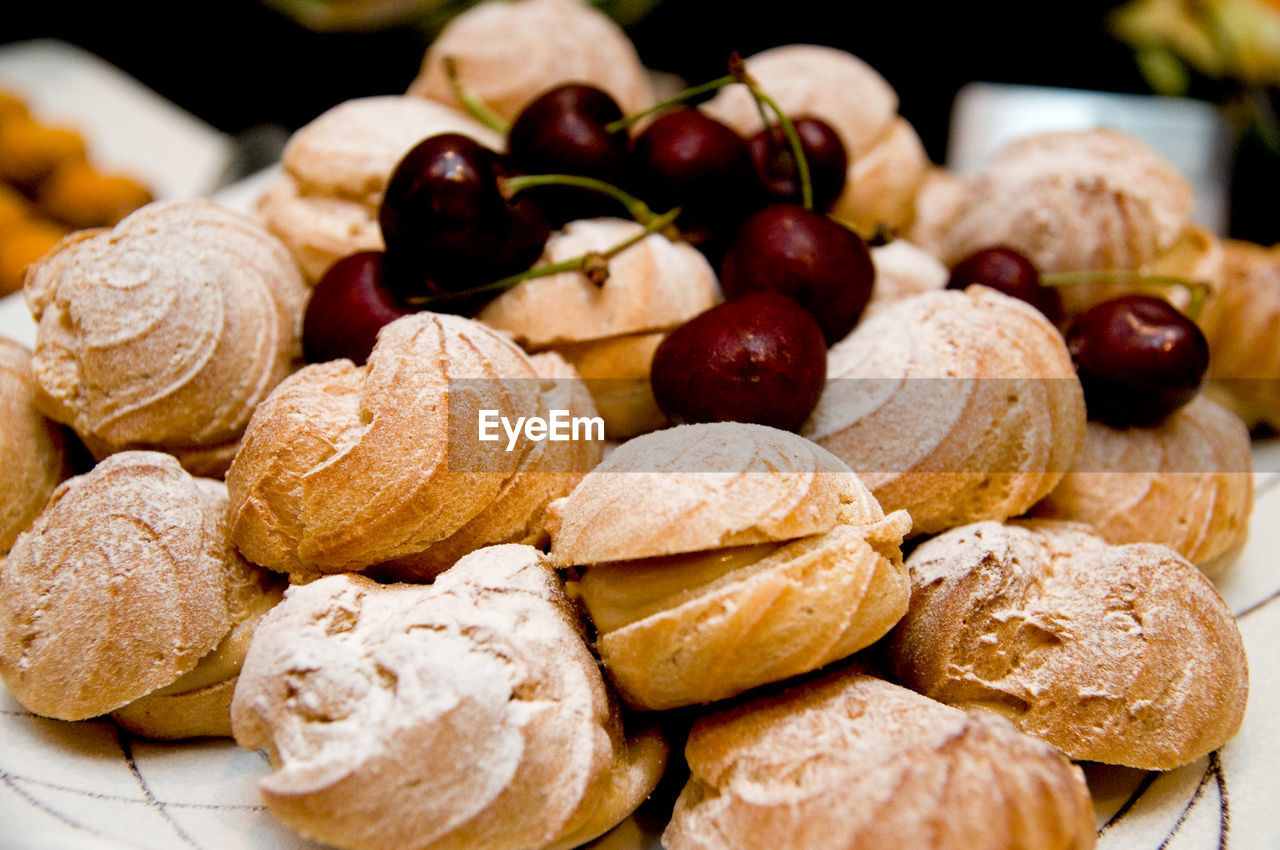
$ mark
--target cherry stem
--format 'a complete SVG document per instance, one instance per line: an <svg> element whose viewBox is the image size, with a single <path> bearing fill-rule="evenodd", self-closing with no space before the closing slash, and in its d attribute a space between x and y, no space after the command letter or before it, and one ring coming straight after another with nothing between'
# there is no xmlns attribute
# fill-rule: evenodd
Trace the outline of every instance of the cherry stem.
<svg viewBox="0 0 1280 850"><path fill-rule="evenodd" d="M619 202L637 222L646 225L651 221L654 215L650 207L641 200L613 184L598 179L580 175L549 173L547 174L523 174L501 178L500 182L505 196L509 196L527 189L545 186L568 186L592 190L608 196Z"/></svg>
<svg viewBox="0 0 1280 850"><path fill-rule="evenodd" d="M1190 301L1184 313L1191 319L1198 319L1211 288L1202 282L1196 282L1173 276L1146 274L1134 271L1113 271L1054 272L1042 274L1040 278L1042 285L1053 287L1081 284L1118 282L1145 283L1163 287L1177 286L1187 290L1190 296Z"/></svg>
<svg viewBox="0 0 1280 850"><path fill-rule="evenodd" d="M682 210L679 206L659 215L651 215L641 231L603 251L590 251L576 257L556 263L532 267L524 271L472 288L442 295L411 298L407 300L412 307L423 308L442 301L465 298L475 295L508 289L524 281L567 272L582 272L595 286L603 286L608 278L608 260L652 234L662 231L673 223Z"/></svg>
<svg viewBox="0 0 1280 850"><path fill-rule="evenodd" d="M768 137L772 142L772 130L765 108L773 112L787 139L796 166L801 189L802 204L806 210L813 210L812 183L807 157L804 152L802 143L793 123L775 100L762 89L747 70L745 62L735 51L729 58L730 76L745 85L755 101Z"/></svg>
<svg viewBox="0 0 1280 850"><path fill-rule="evenodd" d="M505 137L509 131L509 124L505 119L486 104L464 89L461 82L456 59L452 56L446 56L442 59L451 90L467 112L491 129Z"/></svg>
<svg viewBox="0 0 1280 850"><path fill-rule="evenodd" d="M629 128L641 119L657 113L673 106L681 104L691 99L739 81L732 75L727 75L699 85L688 88L641 111L623 117L605 125L605 132L610 133Z"/></svg>

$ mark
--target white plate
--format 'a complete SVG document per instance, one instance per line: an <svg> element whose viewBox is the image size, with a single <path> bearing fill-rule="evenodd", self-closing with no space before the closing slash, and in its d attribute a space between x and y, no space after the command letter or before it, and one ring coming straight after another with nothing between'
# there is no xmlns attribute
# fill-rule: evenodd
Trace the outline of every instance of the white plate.
<svg viewBox="0 0 1280 850"><path fill-rule="evenodd" d="M260 753L244 752L228 741L165 744L136 739L107 721L67 723L34 717L0 688L0 845L13 850L179 848L300 848L313 847L278 825L259 803L255 782L269 770ZM1099 846L1107 850L1209 850L1221 847L1280 848L1280 807L1276 806L1273 778L1280 770L1280 715L1274 708L1280 701L1280 604L1280 570L1273 565L1280 546L1280 442L1255 446L1257 497L1250 542L1219 587L1232 609L1238 613L1253 669L1249 705L1241 734L1217 754L1166 774L1088 767L1100 831ZM54 103L88 127L94 149L149 168L164 197L202 195L214 181L228 149L225 140L107 66L54 42L0 49L0 79L29 79L39 109ZM645 850L656 847L663 803L657 801L593 846L598 850ZM17 295L0 301L0 333L31 343L35 335L25 307ZM248 209L271 174L264 174L219 193L216 197L234 208ZM137 134L116 124L150 127L143 135L148 143L168 138L159 156L129 149Z"/></svg>

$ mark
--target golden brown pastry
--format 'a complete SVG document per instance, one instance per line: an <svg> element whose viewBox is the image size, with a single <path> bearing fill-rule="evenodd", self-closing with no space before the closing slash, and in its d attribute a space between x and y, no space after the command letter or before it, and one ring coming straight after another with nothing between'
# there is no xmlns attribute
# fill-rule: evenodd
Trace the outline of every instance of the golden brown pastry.
<svg viewBox="0 0 1280 850"><path fill-rule="evenodd" d="M40 413L35 406L35 383L31 368L31 353L24 345L0 336L0 481L4 482L3 501L0 505L0 556L9 550L18 534L23 531L43 508L56 486L70 474L61 427Z"/></svg>
<svg viewBox="0 0 1280 850"><path fill-rule="evenodd" d="M1090 420L1081 452L1064 478L1032 511L1035 516L1079 521L1089 524L1105 539L1114 544L1145 542L1164 544L1200 567L1210 578L1216 577L1242 548L1247 537L1253 504L1250 436L1239 416L1202 394L1157 425L1119 429Z"/></svg>
<svg viewBox="0 0 1280 850"><path fill-rule="evenodd" d="M1208 392L1235 411L1251 428L1263 425L1280 428L1280 347L1277 343L1276 327L1280 319L1280 245L1268 247L1237 239L1227 239L1223 245L1223 270L1220 289L1208 299L1199 321L1209 343L1211 353Z"/></svg>
<svg viewBox="0 0 1280 850"><path fill-rule="evenodd" d="M256 405L298 364L303 310L308 292L295 262L282 243L251 218L206 201L180 201L149 204L110 230L77 232L30 268L24 292L37 326L33 368L39 386L37 402L46 415L73 428L97 458L129 448L165 450L177 455L192 473L217 477L225 470Z"/></svg>
<svg viewBox="0 0 1280 850"><path fill-rule="evenodd" d="M977 249L1002 242L1026 254L1043 271L1076 271L1115 268L1133 269L1156 258L1176 242L1189 222L1193 203L1191 183L1157 151L1135 137L1117 130L1046 131L1013 141L997 152L970 182L938 254L948 265Z"/></svg>
<svg viewBox="0 0 1280 850"><path fill-rule="evenodd" d="M1055 327L1034 307L985 287L973 286L964 291L942 290L911 296L877 310L829 351L827 386L802 433L837 455L863 478L885 510L907 510L913 521L912 534L929 534L979 519L1002 519L1021 514L1052 490L1069 467L1083 441L1086 418L1082 391L1064 341Z"/></svg>
<svg viewBox="0 0 1280 850"><path fill-rule="evenodd" d="M426 51L419 72L408 88L409 95L431 99L456 107L460 106L445 69L446 58L455 60L462 89L507 121L513 120L525 105L544 92L562 83L586 81L612 95L626 116L648 108L656 100L650 78L626 32L611 18L586 0L487 0L452 17Z"/></svg>
<svg viewBox="0 0 1280 850"><path fill-rule="evenodd" d="M598 633L597 646L604 665L626 701L639 708L660 709L710 702L813 669L848 655L881 637L901 615L907 597L899 545L910 520L901 512L886 516L856 475L830 453L793 433L743 423L717 423L666 428L622 443L566 497L550 505L551 558L577 576L572 586Z"/></svg>
<svg viewBox="0 0 1280 850"><path fill-rule="evenodd" d="M913 589L910 610L895 629L889 646L893 669L906 686L953 706L989 709L1010 718L1021 730L1045 740L1072 758L1163 771L1194 761L1232 738L1241 724L1249 688L1244 645L1232 614L1203 572L1172 550L1159 544L1112 545L1083 524L1057 520L1026 520L1006 523L984 522L956 528L921 544L908 558Z"/></svg>
<svg viewBox="0 0 1280 850"><path fill-rule="evenodd" d="M0 571L0 675L17 700L36 715L76 721L123 709L130 716L130 705L162 690L187 692L236 677L240 660L219 645L240 644L241 658L246 636L236 632L255 610L274 601L266 574L241 558L227 538L227 494L221 481L191 477L170 454L127 450L99 462L91 471L62 483L32 525L19 536ZM160 705L154 717L130 726L145 734L154 730L162 737L229 733L229 716L224 698L221 716L193 695L189 705L166 711Z"/></svg>
<svg viewBox="0 0 1280 850"><path fill-rule="evenodd" d="M674 242L660 234L650 234L608 259L608 278L600 285L581 272L566 272L525 280L487 304L477 316L482 322L508 333L530 351L552 350L566 358L582 376L590 388L610 439L623 439L661 427L667 423L652 394L648 376L654 351L670 329L717 304L721 297L715 271L703 254L686 242ZM618 218L595 218L571 222L550 236L535 267L568 261L593 252L605 252L644 232L640 223Z"/></svg>
<svg viewBox="0 0 1280 850"><path fill-rule="evenodd" d="M264 803L275 816L298 833L337 847L419 850L575 847L603 832L628 815L654 788L667 760L667 742L655 732L626 736L617 704L585 642L581 624L541 553L530 546L505 545L478 549L439 576L433 585L380 584L358 575L330 575L291 589L258 629L232 702L236 740L246 748L268 748L274 770L259 782Z"/></svg>
<svg viewBox="0 0 1280 850"><path fill-rule="evenodd" d="M282 158L282 171L258 201L258 209L268 228L289 246L310 282L315 283L336 260L362 250L380 250L383 246L377 212L389 178L402 157L421 140L429 136L449 132L462 133L497 151L506 147L501 136L456 108L399 94L354 98L337 104L296 131L287 142Z"/></svg>
<svg viewBox="0 0 1280 850"><path fill-rule="evenodd" d="M661 840L666 850L772 850L776 848L818 847L845 850L862 847L1014 850L1081 850L1095 845L1094 812L1082 771L1050 746L1019 732L1002 719L980 712L962 712L850 667L700 717L691 729L684 752L691 772Z"/></svg>
<svg viewBox="0 0 1280 850"><path fill-rule="evenodd" d="M911 224L915 192L930 166L927 154L912 125L899 115L897 91L873 68L858 57L838 48L812 44L787 44L762 51L746 58L746 70L789 117L811 116L824 120L836 131L845 146L849 164L845 189L830 211L837 217L850 223L867 236L882 228L897 232ZM749 137L763 128L759 107L744 85L731 85L722 89L702 107L710 115Z"/></svg>
<svg viewBox="0 0 1280 850"><path fill-rule="evenodd" d="M1042 273L1115 271L1177 277L1215 287L1221 272L1221 252L1216 235L1192 222L1193 194L1190 181L1158 151L1130 134L1107 128L1042 132L1014 140L995 153L979 173L971 176L935 175L921 189L916 200L923 219L912 229L912 238L951 267L973 251L997 245L1009 246L1027 256ZM1127 281L1073 284L1060 289L1067 315L1122 292L1148 288ZM1190 297L1186 288L1164 285L1151 290L1183 307Z"/></svg>
<svg viewBox="0 0 1280 850"><path fill-rule="evenodd" d="M570 410L573 418L593 416L562 363L539 365L510 340L481 323L457 316L420 312L386 325L364 367L345 360L309 365L288 378L257 409L226 478L234 511L233 539L251 561L299 577L372 568L405 579L429 578L442 559L492 543L542 541L541 508L554 497L568 492L599 456L600 440L535 440L523 435L513 442L499 427L494 442L479 440L480 411L489 410L513 423L520 417L549 416L552 409Z"/></svg>

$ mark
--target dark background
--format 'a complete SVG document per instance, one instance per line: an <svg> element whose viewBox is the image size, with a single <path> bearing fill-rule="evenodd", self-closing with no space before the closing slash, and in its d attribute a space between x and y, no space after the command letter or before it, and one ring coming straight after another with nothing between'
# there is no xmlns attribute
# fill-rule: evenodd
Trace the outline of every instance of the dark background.
<svg viewBox="0 0 1280 850"><path fill-rule="evenodd" d="M788 42L824 43L850 50L877 68L899 90L902 114L913 123L935 161L943 160L950 105L957 89L968 81L1021 82L1123 91L1146 91L1128 50L1105 33L1105 13L1116 3L913 3L907 2L841 3L794 0L760 4L714 0L667 0L628 30L647 64L697 83L722 75L731 49L744 54ZM1 37L7 42L36 37L60 37L98 54L219 129L233 133L265 123L294 129L338 102L356 96L403 91L416 72L429 36L410 27L365 34L317 34L306 30L257 0L216 0L195 4L166 2L68 3L22 2L19 20L6 15Z"/></svg>
<svg viewBox="0 0 1280 850"><path fill-rule="evenodd" d="M712 0L665 0L628 30L646 64L698 83L723 75L731 50L747 56L763 48L794 42L822 43L849 50L871 64L898 90L901 113L913 124L934 162L944 162L952 101L962 85L975 81L1035 84L1132 93L1149 92L1128 48L1108 34L1106 19L1119 2L1052 2L918 3L884 0L871 3L780 0L766 4ZM264 124L275 143L331 106L354 97L403 91L416 73L431 36L420 28L407 26L369 33L325 34L310 32L258 0L208 0L198 3L146 0L106 3L25 0L5 13L0 42L48 36L69 41L101 56L220 130L261 139ZM1280 220L1273 199L1280 190L1280 156L1256 150L1245 150L1233 190L1230 234L1268 243L1280 240ZM1192 91L1213 100L1217 92Z"/></svg>

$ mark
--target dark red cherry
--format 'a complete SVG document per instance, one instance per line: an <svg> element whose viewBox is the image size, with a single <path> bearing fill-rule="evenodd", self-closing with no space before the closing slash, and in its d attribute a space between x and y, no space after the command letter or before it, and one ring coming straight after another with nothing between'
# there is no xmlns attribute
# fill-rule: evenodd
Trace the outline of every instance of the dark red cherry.
<svg viewBox="0 0 1280 850"><path fill-rule="evenodd" d="M386 273L383 252L368 251L350 255L335 262L315 285L304 314L302 339L305 358L309 364L345 358L361 364L373 348L379 328L413 311L398 301L385 281Z"/></svg>
<svg viewBox="0 0 1280 850"><path fill-rule="evenodd" d="M827 212L845 188L848 164L847 152L839 136L831 126L820 119L808 116L792 119L809 169L813 209ZM803 201L800 174L790 142L781 125L773 125L757 133L748 142L758 179L771 199L799 204Z"/></svg>
<svg viewBox="0 0 1280 850"><path fill-rule="evenodd" d="M651 367L651 384L658 405L674 423L727 421L749 422L797 431L812 412L824 387L826 375L826 346L819 326L810 313L792 299L774 292L759 292L719 304L675 328L656 349Z"/></svg>
<svg viewBox="0 0 1280 850"><path fill-rule="evenodd" d="M1008 246L994 246L975 251L962 259L952 267L947 288L961 290L972 284L981 284L1028 303L1040 310L1055 325L1062 321L1064 314L1062 299L1057 289L1043 285L1038 268L1024 255Z"/></svg>
<svg viewBox="0 0 1280 850"><path fill-rule="evenodd" d="M776 203L759 210L744 223L722 259L720 281L727 300L753 292L774 291L794 298L817 318L829 346L851 332L869 300L876 272L866 242L855 232L826 215L795 204Z"/></svg>
<svg viewBox="0 0 1280 850"><path fill-rule="evenodd" d="M508 157L515 167L525 174L570 174L590 177L617 185L623 180L630 142L626 128L609 131L607 125L623 118L622 110L612 96L597 87L582 83L567 83L552 88L530 102L513 121L508 133ZM561 224L574 218L625 214L625 210L611 197L591 190L565 186L526 189L527 196L538 203L554 223Z"/></svg>
<svg viewBox="0 0 1280 850"><path fill-rule="evenodd" d="M464 289L521 271L537 260L551 228L528 199L503 197L498 178L508 167L498 154L463 134L450 133L431 136L418 143L399 162L390 177L378 215L389 263L396 271L391 283L430 280L448 290ZM403 297L422 295L420 291L397 292Z"/></svg>
<svg viewBox="0 0 1280 850"><path fill-rule="evenodd" d="M1084 391L1089 417L1116 427L1153 425L1194 398L1203 383L1209 364L1209 346L1198 326L1169 303L1153 296L1134 294L1102 302L1077 314L1066 331L1065 338Z"/></svg>
<svg viewBox="0 0 1280 850"><path fill-rule="evenodd" d="M680 205L682 212L676 223L688 241L700 247L723 240L736 229L749 211L757 206L758 188L747 142L736 131L692 106L682 106L659 116L637 136L633 144L630 186L634 193L661 211Z"/></svg>

